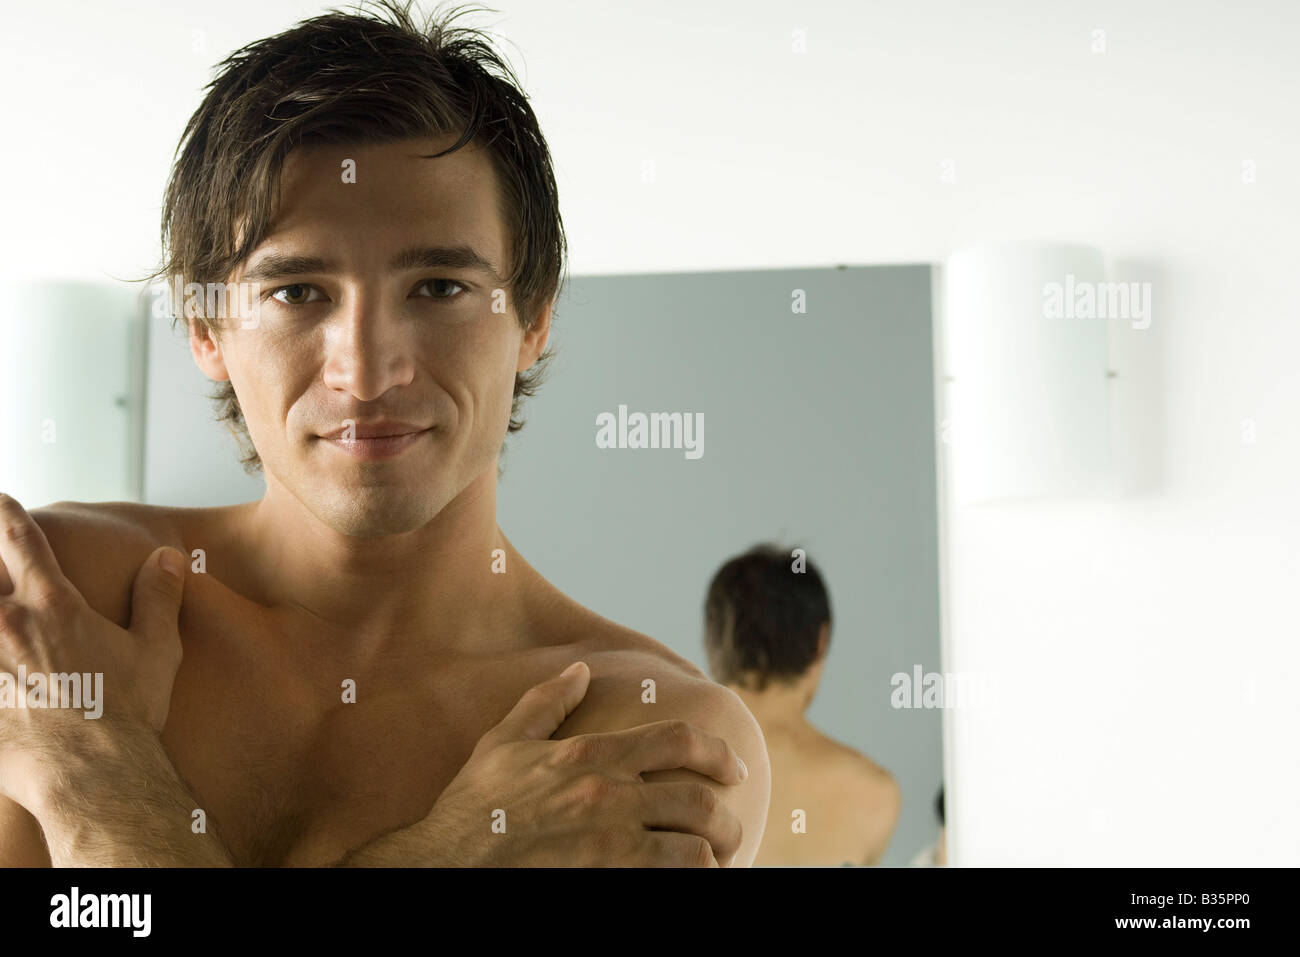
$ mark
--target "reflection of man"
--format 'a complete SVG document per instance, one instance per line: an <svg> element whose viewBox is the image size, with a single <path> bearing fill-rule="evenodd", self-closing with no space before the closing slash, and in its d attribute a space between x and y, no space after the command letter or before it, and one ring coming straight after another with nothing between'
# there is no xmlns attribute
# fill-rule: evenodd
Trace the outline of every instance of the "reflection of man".
<svg viewBox="0 0 1300 957"><path fill-rule="evenodd" d="M706 645L712 677L736 691L762 726L771 763L771 803L766 834L754 864L766 866L829 866L877 863L886 849L898 820L901 803L900 791L890 773L860 753L822 734L803 716L817 690L827 654L831 625L829 597L817 568L802 555L792 559L792 550L760 545L726 563L716 572L706 596Z"/></svg>
<svg viewBox="0 0 1300 957"><path fill-rule="evenodd" d="M0 670L15 664L22 640L39 640L48 665L90 631L115 648L94 670L68 658L62 671L104 670L106 713L133 730L111 735L115 721L96 722L95 738L24 712L0 713L0 732L45 735L23 758L0 754L5 792L28 810L0 796L0 863L184 862L203 843L199 862L247 864L420 863L431 858L416 840L375 841L424 819L481 742L526 690L581 659L591 667L588 692L554 692L541 718L516 721L512 735L559 716L539 737L607 733L678 718L706 734L667 724L666 736L596 737L580 747L530 751L528 775L505 773L524 751L482 763L466 815L438 837L464 850L461 861L565 863L534 845L560 812L537 796L582 768L568 827L582 830L600 863L749 863L758 849L768 803L768 769L759 728L740 700L658 642L603 619L557 591L516 552L495 521L499 454L544 354L565 248L550 157L529 105L476 35L436 27L427 34L392 9L385 19L336 14L317 18L233 55L191 121L166 193L167 272L197 283L260 282L257 323L188 314L194 360L221 388L221 416L249 443L248 464L265 469L265 497L224 509L62 504L35 513L53 554L47 562L13 502L0 515L23 541L4 557L32 566L11 576L37 606L57 592L62 610L33 635L29 611L0 616ZM162 804L131 829L121 822L156 798L126 794L102 812L118 824L112 840L57 847L41 814L88 806L96 768L145 766ZM188 556L175 653L156 621L151 644L72 612L74 587L94 611L124 627L150 598L132 584L161 545ZM15 767L33 772L62 761L84 793L38 795L15 784ZM719 766L723 738L748 767L748 778L694 773ZM191 813L200 811L212 841L191 840ZM656 681L655 703L642 702L646 678Z"/></svg>

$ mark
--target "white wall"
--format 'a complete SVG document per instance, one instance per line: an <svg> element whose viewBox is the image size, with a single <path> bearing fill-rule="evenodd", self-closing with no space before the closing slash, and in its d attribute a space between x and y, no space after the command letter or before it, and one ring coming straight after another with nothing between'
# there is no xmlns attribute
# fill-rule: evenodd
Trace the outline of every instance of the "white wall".
<svg viewBox="0 0 1300 957"><path fill-rule="evenodd" d="M506 35L556 156L575 274L937 261L968 240L1052 238L1102 246L1120 267L1154 284L1154 324L1116 344L1134 419L1126 424L1146 491L1117 503L970 508L950 514L950 669L1029 673L1000 715L955 714L949 809L957 863L1298 864L1299 707L1287 679L1297 673L1295 595L1300 474L1300 304L1294 283L1300 159L1294 108L1300 97L1300 9L1291 3L1117 2L923 3L658 2L641 4L498 2L499 16L475 18ZM218 55L323 7L275 0L222 3L20 6L9 13L0 66L6 223L0 260L15 275L137 275L152 265L162 184L174 144ZM1095 698L1096 680L1117 675L1138 691L1113 708ZM791 54L792 30L806 30L807 53ZM1092 53L1093 29L1105 30L1106 53ZM1256 182L1242 183L1244 160L1255 162ZM941 181L944 161L952 160L956 182Z"/></svg>

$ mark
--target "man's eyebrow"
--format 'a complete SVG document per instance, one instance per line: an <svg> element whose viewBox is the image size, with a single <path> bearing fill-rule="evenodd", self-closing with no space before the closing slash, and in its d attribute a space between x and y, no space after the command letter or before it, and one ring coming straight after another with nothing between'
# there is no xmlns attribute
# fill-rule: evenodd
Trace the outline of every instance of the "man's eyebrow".
<svg viewBox="0 0 1300 957"><path fill-rule="evenodd" d="M448 268L480 271L500 285L502 281L493 263L471 246L462 244L445 246L419 246L406 249L396 255L389 263L389 271L416 269ZM257 281L292 275L336 272L338 267L332 262L320 257L268 252L259 258L243 275L244 281Z"/></svg>

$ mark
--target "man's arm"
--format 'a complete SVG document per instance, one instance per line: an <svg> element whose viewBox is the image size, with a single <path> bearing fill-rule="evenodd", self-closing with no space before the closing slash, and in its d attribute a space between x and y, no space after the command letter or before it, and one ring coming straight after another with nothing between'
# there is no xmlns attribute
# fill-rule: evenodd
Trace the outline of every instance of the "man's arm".
<svg viewBox="0 0 1300 957"><path fill-rule="evenodd" d="M636 728L627 734L598 736L601 746L575 759L565 751L578 743L546 740L586 694L588 672L580 667L529 691L503 722L486 734L470 760L424 820L382 836L344 857L341 866L550 865L606 864L688 866L702 864L698 850L702 839L714 848L707 862L731 858L740 842L740 823L726 806L704 807L693 800L699 785L666 786L648 794L640 783L617 794L591 791L589 784L596 776L635 776L637 768L671 766L697 769L686 776L724 786L740 780L738 757L723 741L699 731L665 734L663 726ZM22 769L33 794L24 798L45 824L51 848L47 852L39 823L19 805L0 796L0 867L66 865L229 865L229 857L213 835L209 842L181 827L194 801L170 776L153 737L109 735L102 741L81 737L75 724L71 730L75 746L60 745L60 780L76 790L60 792L35 769ZM506 803L515 829L507 836L488 832L488 808ZM122 785L148 781L151 775L166 786L128 794ZM645 833L645 818L673 825L671 832ZM612 847L604 840L611 831L640 837ZM141 744L138 753L113 755L122 742Z"/></svg>
<svg viewBox="0 0 1300 957"><path fill-rule="evenodd" d="M29 778L15 789L36 812L0 794L0 867L103 866L230 866L230 857L215 834L194 834L190 828L194 803L158 742L130 735L116 757L103 754L86 773L74 770L94 748L82 748L82 759L69 763L66 752L56 758L63 789L39 782L39 772L22 771Z"/></svg>
<svg viewBox="0 0 1300 957"><path fill-rule="evenodd" d="M637 662L598 676L594 671L587 703L560 728L555 738L602 731L618 731L657 721L678 719L723 739L747 766L748 775L741 783L726 785L686 769L644 772L641 776L645 782L686 782L704 785L715 801L739 818L743 831L740 847L727 866L749 867L757 855L765 827L770 798L771 776L765 741L757 721L734 691L705 678L695 677L661 659L638 655ZM654 679L654 703L643 702L644 679Z"/></svg>
<svg viewBox="0 0 1300 957"><path fill-rule="evenodd" d="M175 624L184 580L164 573L147 534L117 534L122 561L130 561L135 546L143 547L146 560L140 565L75 572L75 583L64 572L58 557L68 556L70 566L86 562L86 527L103 534L103 521L91 522L64 505L38 511L39 521L6 496L0 496L0 612L0 651L6 666L25 663L31 673L104 672L107 701L102 717L90 721L74 710L52 709L0 711L0 793L26 810L28 818L9 811L6 830L16 827L28 832L0 842L28 854L34 850L29 817L38 820L53 865L138 866L230 863L216 835L191 831L193 801L158 738L181 650ZM117 592L119 573L134 583L115 607L105 608L100 596ZM114 623L130 618L130 631ZM83 592L96 596L93 606Z"/></svg>
<svg viewBox="0 0 1300 957"><path fill-rule="evenodd" d="M745 777L738 754L721 738L680 722L663 720L621 731L552 737L586 695L591 671L581 663L526 692L505 718L480 738L469 760L444 791L425 820L382 836L343 858L341 866L712 866L733 859L742 842L742 824L735 814L698 780L722 787L738 785ZM663 768L685 769L685 783L647 783L641 779Z"/></svg>
<svg viewBox="0 0 1300 957"><path fill-rule="evenodd" d="M46 863L56 867L232 866L230 855L214 832L194 829L193 812L197 804L177 774L156 732L138 723L104 718L88 721L74 714L60 733L46 738L39 751L30 752L8 769L22 780L9 791L39 824L47 848L44 861L0 860L6 866L39 866ZM27 854L32 852L30 835L25 841Z"/></svg>
<svg viewBox="0 0 1300 957"><path fill-rule="evenodd" d="M19 804L0 795L0 867L24 868L45 867L51 866L50 858L39 822Z"/></svg>
<svg viewBox="0 0 1300 957"><path fill-rule="evenodd" d="M722 785L690 771L680 769L652 772L642 775L647 782L692 781L705 783L723 806L728 808L740 818L743 829L743 841L729 867L750 867L757 855L765 829L770 800L770 765L762 732L756 720L738 696L723 686L705 682L697 690L695 700L672 715L723 738L738 754L748 767L748 777L740 785Z"/></svg>
<svg viewBox="0 0 1300 957"><path fill-rule="evenodd" d="M354 856L354 863L691 864L731 857L740 841L740 824L725 807L708 810L692 799L699 785L663 786L650 795L636 779L640 769L686 767L725 784L741 779L738 758L721 739L696 730L659 727L583 741L559 742L547 740L586 692L588 671L580 666L573 675L527 693L510 717L481 740L482 760L468 762L425 820L382 838ZM0 865L39 864L229 864L229 856L213 834L195 834L190 826L194 802L157 738L161 720L120 722L73 720L27 727L26 713L7 715L0 729ZM139 562L149 560L158 544L181 545L169 528L146 522L119 503L110 510L67 503L38 511L34 518L0 495L0 606L13 604L0 623L0 650L6 658L68 654L83 667L123 640L114 627L132 626L151 588L161 585L151 566L129 587ZM488 811L508 796L514 828L508 841L487 830ZM649 832L644 825L646 815L674 823L670 832ZM611 831L623 836L615 849L601 842ZM153 641L163 641L161 619L155 621ZM175 631L175 608L168 604L169 629Z"/></svg>

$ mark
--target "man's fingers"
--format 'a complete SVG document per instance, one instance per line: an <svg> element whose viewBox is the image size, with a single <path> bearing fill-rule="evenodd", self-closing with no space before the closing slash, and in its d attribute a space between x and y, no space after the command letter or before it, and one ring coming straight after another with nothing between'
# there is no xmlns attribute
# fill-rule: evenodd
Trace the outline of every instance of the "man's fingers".
<svg viewBox="0 0 1300 957"><path fill-rule="evenodd" d="M13 598L54 594L64 581L64 577L46 538L39 526L16 500L4 493L0 493L0 558L6 567L14 587Z"/></svg>
<svg viewBox="0 0 1300 957"><path fill-rule="evenodd" d="M481 741L489 739L493 744L522 739L546 740L556 731L583 699L589 686L590 668L583 662L576 662L557 677L541 683L526 691L505 718L482 737Z"/></svg>
<svg viewBox="0 0 1300 957"><path fill-rule="evenodd" d="M620 740L623 752L617 763L631 778L643 772L684 768L704 775L724 784L739 784L747 777L748 771L740 757L723 739L680 720L665 720L610 734Z"/></svg>
<svg viewBox="0 0 1300 957"><path fill-rule="evenodd" d="M674 782L647 782L637 785L643 801L642 822L647 826L700 837L708 841L717 862L726 865L732 861L743 840L743 827L738 816L720 800L710 786L701 782Z"/></svg>
<svg viewBox="0 0 1300 957"><path fill-rule="evenodd" d="M163 547L155 550L143 564L136 576L133 591L130 629L136 636L160 639L178 635L178 619L183 596L185 559L175 548Z"/></svg>
<svg viewBox="0 0 1300 957"><path fill-rule="evenodd" d="M713 853L710 844L704 839L697 836L669 831L651 831L646 833L646 844L650 859L655 866L678 867L719 867L719 863Z"/></svg>

